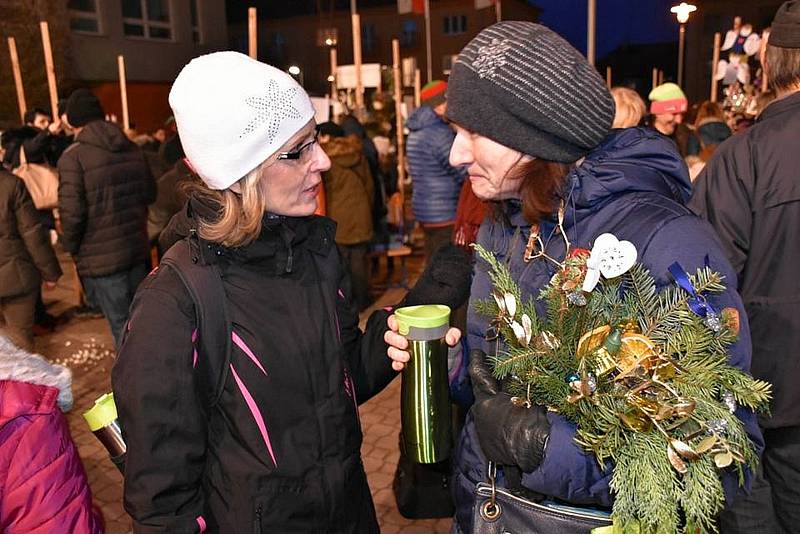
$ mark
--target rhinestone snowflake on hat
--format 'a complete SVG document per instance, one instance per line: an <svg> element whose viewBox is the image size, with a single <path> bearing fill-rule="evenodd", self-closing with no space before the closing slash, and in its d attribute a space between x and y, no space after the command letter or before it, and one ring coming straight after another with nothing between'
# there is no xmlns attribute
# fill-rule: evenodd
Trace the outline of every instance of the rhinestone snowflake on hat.
<svg viewBox="0 0 800 534"><path fill-rule="evenodd" d="M281 123L287 118L300 119L302 115L293 104L297 91L297 87L292 87L282 90L274 80L270 80L268 85L266 95L249 97L245 100L246 104L255 110L254 116L239 137L243 137L259 128L267 122L268 145L272 143L280 128Z"/></svg>
<svg viewBox="0 0 800 534"><path fill-rule="evenodd" d="M478 57L473 61L473 66L481 79L495 75L495 70L506 64L506 53L511 49L511 45L508 39L500 39L494 38L490 43L482 46L478 50Z"/></svg>

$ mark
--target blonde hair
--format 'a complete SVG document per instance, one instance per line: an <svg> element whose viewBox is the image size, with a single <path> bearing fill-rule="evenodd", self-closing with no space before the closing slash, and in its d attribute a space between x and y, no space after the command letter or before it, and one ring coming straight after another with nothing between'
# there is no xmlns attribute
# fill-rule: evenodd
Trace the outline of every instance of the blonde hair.
<svg viewBox="0 0 800 534"><path fill-rule="evenodd" d="M230 187L222 190L212 190L199 180L192 181L188 191L195 197L217 207L217 217L210 221L198 215L198 233L203 239L221 244L227 247L235 247L247 245L260 235L263 217L268 205L265 190L261 185L261 179L266 168L273 163L274 158L270 157ZM233 192L232 188L238 185L240 193Z"/></svg>
<svg viewBox="0 0 800 534"><path fill-rule="evenodd" d="M639 125L646 112L646 107L644 102L637 92L626 87L613 87L610 91L615 102L616 110L612 128L626 128Z"/></svg>
<svg viewBox="0 0 800 534"><path fill-rule="evenodd" d="M279 154L293 142L294 137L286 141L283 146L242 178L224 190L214 190L209 188L200 180L193 181L189 187L189 192L206 203L218 207L215 220L208 220L198 215L198 233L203 239L221 244L227 247L245 246L257 238L261 233L263 217L268 208L268 202L266 190L262 183L262 178L269 167L278 161ZM305 131L305 127L298 130L295 136ZM307 124L313 124L312 118ZM239 192L232 191L235 187Z"/></svg>

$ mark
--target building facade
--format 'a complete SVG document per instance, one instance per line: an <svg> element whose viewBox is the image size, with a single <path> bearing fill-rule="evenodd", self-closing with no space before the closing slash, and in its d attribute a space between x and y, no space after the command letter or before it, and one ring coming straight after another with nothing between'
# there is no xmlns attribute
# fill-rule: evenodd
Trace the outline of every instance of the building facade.
<svg viewBox="0 0 800 534"><path fill-rule="evenodd" d="M151 131L161 125L171 114L167 99L171 84L183 66L192 58L202 54L227 48L228 41L225 5L224 0L68 0L69 34L70 78L89 86L101 100L107 112L121 117L121 104L118 77L117 55L123 55L125 60L130 121L141 131Z"/></svg>
<svg viewBox="0 0 800 534"><path fill-rule="evenodd" d="M350 10L340 9L328 13L258 21L258 45L259 59L283 69L293 65L300 68L304 85L310 93L321 95L329 91L328 77L330 73L330 43L336 43L338 65L353 64L353 42ZM396 1L388 5L360 8L362 52L362 63L392 64L392 39L399 38L401 57L416 58L416 63L422 74L422 85L426 83L427 60L424 16L419 14L398 14ZM480 30L496 21L494 8L475 9L475 0L430 0L431 23L432 77L439 80L448 74L453 58ZM538 20L539 10L523 0L505 0L502 5L504 20ZM247 53L248 33L246 22L230 25L231 48Z"/></svg>

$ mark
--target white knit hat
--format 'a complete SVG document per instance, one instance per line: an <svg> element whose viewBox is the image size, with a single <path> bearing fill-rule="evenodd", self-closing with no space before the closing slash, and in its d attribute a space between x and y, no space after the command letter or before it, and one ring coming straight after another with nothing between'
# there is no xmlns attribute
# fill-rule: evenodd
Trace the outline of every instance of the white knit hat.
<svg viewBox="0 0 800 534"><path fill-rule="evenodd" d="M272 155L314 117L314 108L307 94L289 74L237 52L226 51L201 56L190 61L182 70L173 84L169 97L183 148L193 168L209 188L221 190L229 187Z"/></svg>

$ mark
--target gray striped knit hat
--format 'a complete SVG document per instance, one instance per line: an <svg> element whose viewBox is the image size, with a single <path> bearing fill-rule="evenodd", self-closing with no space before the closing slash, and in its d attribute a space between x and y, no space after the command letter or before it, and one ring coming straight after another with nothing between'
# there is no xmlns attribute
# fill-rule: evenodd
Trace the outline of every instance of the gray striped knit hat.
<svg viewBox="0 0 800 534"><path fill-rule="evenodd" d="M450 75L447 93L447 117L458 125L526 154L549 160L568 163L578 160L600 143L610 130L615 111L614 101L603 80L586 59L565 40L547 27L530 22L504 21L493 25L481 31L460 53Z"/></svg>

